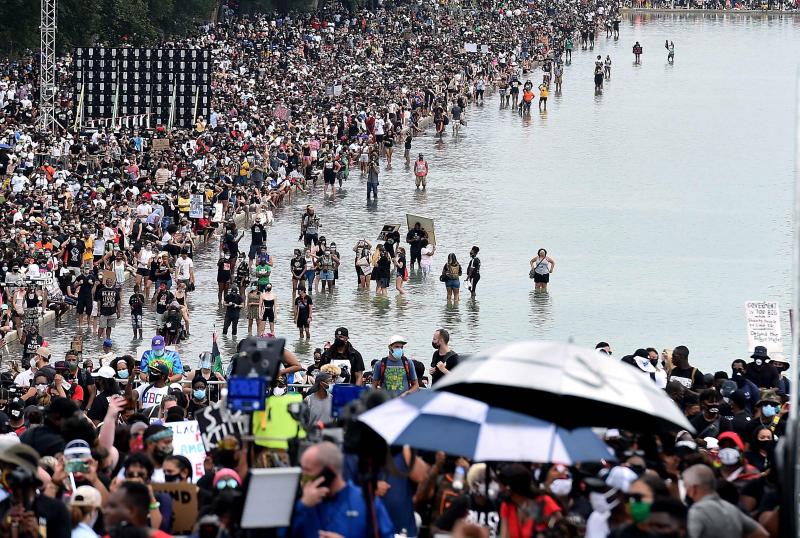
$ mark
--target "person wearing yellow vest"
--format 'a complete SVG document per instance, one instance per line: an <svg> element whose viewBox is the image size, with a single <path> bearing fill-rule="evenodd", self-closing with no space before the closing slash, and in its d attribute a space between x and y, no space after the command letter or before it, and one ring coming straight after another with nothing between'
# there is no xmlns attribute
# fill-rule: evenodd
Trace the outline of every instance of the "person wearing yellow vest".
<svg viewBox="0 0 800 538"><path fill-rule="evenodd" d="M540 96L539 101L539 110L542 111L542 110L546 111L547 109L548 88L546 83L543 80L543 83L539 85Z"/></svg>

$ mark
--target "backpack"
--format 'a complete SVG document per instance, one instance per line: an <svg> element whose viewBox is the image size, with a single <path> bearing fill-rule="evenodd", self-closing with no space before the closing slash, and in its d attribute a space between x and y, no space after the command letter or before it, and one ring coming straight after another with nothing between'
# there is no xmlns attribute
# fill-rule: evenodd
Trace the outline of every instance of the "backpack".
<svg viewBox="0 0 800 538"><path fill-rule="evenodd" d="M380 362L380 368L379 372L378 381L379 387L383 381L386 368L388 363L388 357L383 357ZM401 358L406 374L409 385L411 381L410 368L408 360L405 355Z"/></svg>

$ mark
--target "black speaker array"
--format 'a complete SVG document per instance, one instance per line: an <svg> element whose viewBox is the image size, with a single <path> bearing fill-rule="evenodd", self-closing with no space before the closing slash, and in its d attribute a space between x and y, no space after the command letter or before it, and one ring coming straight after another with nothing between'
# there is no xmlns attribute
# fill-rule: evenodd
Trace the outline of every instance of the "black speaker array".
<svg viewBox="0 0 800 538"><path fill-rule="evenodd" d="M118 117L151 113L150 122L152 126L168 123L173 88L176 89L176 106L174 127L191 127L196 95L198 100L197 117L206 117L210 114L212 66L211 51L206 49L172 49L106 48L75 48L74 68L76 84L76 93L80 94L81 84L85 85L84 118L111 118L117 85L119 80Z"/></svg>

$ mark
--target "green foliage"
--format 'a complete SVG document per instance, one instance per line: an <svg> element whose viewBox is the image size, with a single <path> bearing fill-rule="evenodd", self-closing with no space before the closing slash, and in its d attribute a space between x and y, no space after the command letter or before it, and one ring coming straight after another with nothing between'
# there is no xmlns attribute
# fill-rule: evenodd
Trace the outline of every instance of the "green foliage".
<svg viewBox="0 0 800 538"><path fill-rule="evenodd" d="M58 0L58 19L57 48L61 53L76 46L98 44L118 45L125 42L137 45L152 45L165 36L182 36L192 32L196 25L210 19L218 5L218 0ZM17 57L26 49L37 50L39 46L39 30L40 0L0 0L0 54Z"/></svg>

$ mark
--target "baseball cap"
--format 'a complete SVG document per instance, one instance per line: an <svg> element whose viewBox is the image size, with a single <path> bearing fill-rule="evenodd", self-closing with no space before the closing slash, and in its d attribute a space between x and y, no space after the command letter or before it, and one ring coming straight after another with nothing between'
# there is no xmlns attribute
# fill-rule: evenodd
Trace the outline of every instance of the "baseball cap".
<svg viewBox="0 0 800 538"><path fill-rule="evenodd" d="M92 373L92 377L101 377L106 379L110 379L114 378L115 373L114 369L109 366L103 366L96 371Z"/></svg>
<svg viewBox="0 0 800 538"><path fill-rule="evenodd" d="M113 341L110 339L105 339L103 342L103 347L112 347L113 345Z"/></svg>
<svg viewBox="0 0 800 538"><path fill-rule="evenodd" d="M719 443L726 439L733 441L736 446L741 450L744 450L744 444L740 437L736 432L727 431L720 434L717 439Z"/></svg>
<svg viewBox="0 0 800 538"><path fill-rule="evenodd" d="M336 329L335 333L335 337L341 337L339 336L349 337L349 332L347 328L345 327L340 327Z"/></svg>
<svg viewBox="0 0 800 538"><path fill-rule="evenodd" d="M69 504L72 506L83 506L99 508L102 504L101 495L97 489L88 485L83 485L78 487L77 487L70 498Z"/></svg>
<svg viewBox="0 0 800 538"><path fill-rule="evenodd" d="M39 453L29 445L21 443L10 446L0 453L0 461L19 467L25 468L36 476L36 471L40 457Z"/></svg>
<svg viewBox="0 0 800 538"><path fill-rule="evenodd" d="M151 341L151 345L152 349L157 350L164 349L165 347L165 342L163 337L159 335L157 335L153 337Z"/></svg>
<svg viewBox="0 0 800 538"><path fill-rule="evenodd" d="M397 334L393 334L389 340L388 345L390 346L394 344L399 343L404 345L408 342L403 337Z"/></svg>
<svg viewBox="0 0 800 538"><path fill-rule="evenodd" d="M150 373L154 373L159 374L164 377L169 377L169 369L167 365L162 363L157 363L150 369Z"/></svg>

